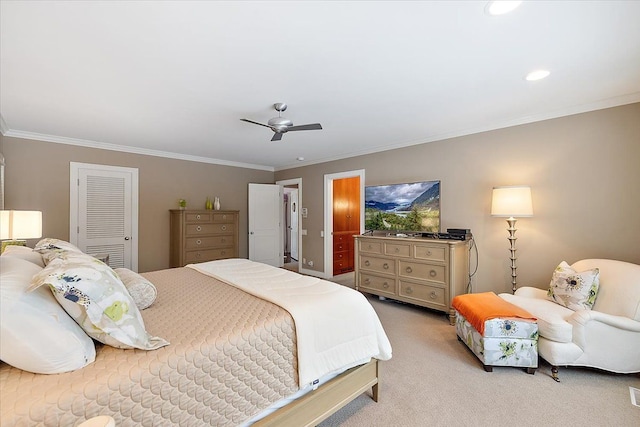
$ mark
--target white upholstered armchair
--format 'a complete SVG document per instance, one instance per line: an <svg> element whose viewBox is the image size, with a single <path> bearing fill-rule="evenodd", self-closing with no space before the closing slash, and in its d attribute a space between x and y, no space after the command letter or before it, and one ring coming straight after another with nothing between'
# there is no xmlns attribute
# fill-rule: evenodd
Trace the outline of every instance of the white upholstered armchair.
<svg viewBox="0 0 640 427"><path fill-rule="evenodd" d="M599 289L592 310L584 309L573 310L552 301L547 296L547 290L529 287L523 287L517 290L515 294L500 294L502 298L525 309L538 318L539 337L538 346L539 355L552 365L552 376L558 382L558 366L581 366L597 368L618 373L633 373L640 372L640 265L620 261L601 259L585 259L571 265L577 272L599 268Z"/></svg>

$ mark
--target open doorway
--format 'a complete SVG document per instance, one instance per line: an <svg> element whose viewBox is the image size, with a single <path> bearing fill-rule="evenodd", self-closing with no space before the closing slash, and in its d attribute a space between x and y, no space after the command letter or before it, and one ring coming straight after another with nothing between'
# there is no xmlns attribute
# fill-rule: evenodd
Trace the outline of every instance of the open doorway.
<svg viewBox="0 0 640 427"><path fill-rule="evenodd" d="M282 220L283 227L282 241L284 268L292 271L299 272L302 247L300 227L301 227L300 205L301 199L301 190L302 182L301 178L297 178L277 182L282 188L283 199Z"/></svg>
<svg viewBox="0 0 640 427"><path fill-rule="evenodd" d="M354 212L358 216L358 220L353 221L356 225L357 229L351 229L351 225L347 226L348 230L344 229L348 236L362 233L364 225L364 194L365 170L357 170L345 172L325 175L325 197L324 201L325 213L325 233L324 250L325 256L324 273L325 277L330 278L338 275L342 275L341 268L337 268L342 261L338 259L334 259L334 255L347 254L347 256L353 257L353 251L345 251L339 250L340 242L336 240L336 218L339 218L335 215L336 205L344 204L336 198L337 193L348 194L357 192L354 196L357 205L356 209L349 209L348 212ZM348 185L348 187L339 189L333 185L337 182ZM353 188L349 184L357 181L357 187ZM353 274L348 268L344 271L350 271L346 274ZM356 178L356 180L342 180Z"/></svg>

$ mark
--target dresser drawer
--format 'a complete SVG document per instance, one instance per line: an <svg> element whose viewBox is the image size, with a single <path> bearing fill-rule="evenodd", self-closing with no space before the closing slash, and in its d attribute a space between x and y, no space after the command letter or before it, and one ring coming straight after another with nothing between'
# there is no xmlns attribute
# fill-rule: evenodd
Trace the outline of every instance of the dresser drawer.
<svg viewBox="0 0 640 427"><path fill-rule="evenodd" d="M226 213L215 213L215 211L212 215L213 222L218 223L233 223L235 220L235 216L234 214Z"/></svg>
<svg viewBox="0 0 640 427"><path fill-rule="evenodd" d="M363 240L358 242L359 246L358 247L359 252L363 253L382 254L382 243L378 241L378 242Z"/></svg>
<svg viewBox="0 0 640 427"><path fill-rule="evenodd" d="M400 257L404 257L409 258L411 255L411 246L409 243L405 244L393 243L385 243L384 248L384 254L389 255Z"/></svg>
<svg viewBox="0 0 640 427"><path fill-rule="evenodd" d="M359 274L359 280L358 287L362 289L367 289L372 290L377 292L375 293L386 294L392 296L396 294L396 283L395 279L391 278L385 278L372 275L364 274Z"/></svg>
<svg viewBox="0 0 640 427"><path fill-rule="evenodd" d="M185 264L203 262L212 260L228 258L234 256L234 252L233 248L220 248L218 249L211 249L190 251L186 251L185 256Z"/></svg>
<svg viewBox="0 0 640 427"><path fill-rule="evenodd" d="M208 224L190 224L186 225L186 236L194 236L211 234L224 233L235 233L235 228L234 224L222 223L210 223Z"/></svg>
<svg viewBox="0 0 640 427"><path fill-rule="evenodd" d="M430 281L444 284L446 281L446 269L444 265L425 264L400 260L399 262L398 273L400 277L403 277Z"/></svg>
<svg viewBox="0 0 640 427"><path fill-rule="evenodd" d="M415 244L414 249L414 253L413 255L415 259L418 259L434 261L439 261L443 262L446 261L447 247L438 247L432 246Z"/></svg>
<svg viewBox="0 0 640 427"><path fill-rule="evenodd" d="M404 281L401 280L399 284L399 295L404 297L413 299L430 304L430 305L446 307L447 306L445 296L445 289L437 286L432 286L416 283Z"/></svg>
<svg viewBox="0 0 640 427"><path fill-rule="evenodd" d="M193 212L195 213L185 213L185 222L190 223L204 223L211 222L212 220L212 214L210 213L206 213L198 212L200 213Z"/></svg>
<svg viewBox="0 0 640 427"><path fill-rule="evenodd" d="M337 240L334 236L333 245L333 250L336 251L349 251L353 247L352 240L353 238L350 236L340 236Z"/></svg>
<svg viewBox="0 0 640 427"><path fill-rule="evenodd" d="M195 237L190 237L185 239L185 247L187 250L196 249L200 249L200 250L212 248L233 247L235 242L234 241L233 235L221 235L217 236Z"/></svg>
<svg viewBox="0 0 640 427"><path fill-rule="evenodd" d="M395 261L390 259L381 258L365 256L360 256L359 265L361 270L367 270L379 272L387 274L395 274Z"/></svg>

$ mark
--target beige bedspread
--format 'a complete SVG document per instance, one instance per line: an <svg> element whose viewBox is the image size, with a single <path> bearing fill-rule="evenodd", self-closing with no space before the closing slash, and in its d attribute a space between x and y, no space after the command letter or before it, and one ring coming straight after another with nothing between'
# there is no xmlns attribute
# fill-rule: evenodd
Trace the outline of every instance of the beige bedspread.
<svg viewBox="0 0 640 427"><path fill-rule="evenodd" d="M286 310L191 269L180 268L143 274L158 288L158 298L152 306L142 312L147 330L168 340L170 345L154 351L124 350L98 345L96 362L80 370L58 375L40 375L28 373L1 363L0 368L0 423L3 427L16 426L75 426L84 420L99 415L112 415L119 427L173 425L192 426L215 425L238 425L280 399L298 390L296 343L294 322Z"/></svg>

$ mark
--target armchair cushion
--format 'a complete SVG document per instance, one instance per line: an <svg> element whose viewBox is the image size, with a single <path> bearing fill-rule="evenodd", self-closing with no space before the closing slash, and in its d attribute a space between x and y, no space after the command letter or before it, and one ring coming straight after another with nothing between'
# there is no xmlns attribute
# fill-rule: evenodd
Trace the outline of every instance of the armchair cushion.
<svg viewBox="0 0 640 427"><path fill-rule="evenodd" d="M535 288L524 287L517 290L515 295L507 294L500 294L500 297L509 302L526 310L538 319L538 329L539 335L556 342L572 342L573 329L568 320L574 313L574 311L558 304L550 303L546 296L546 291Z"/></svg>

